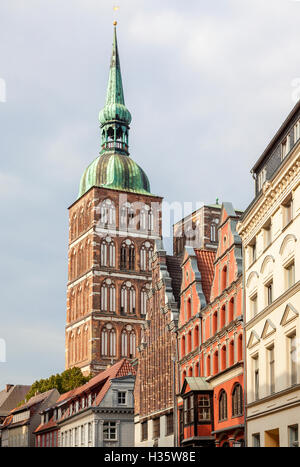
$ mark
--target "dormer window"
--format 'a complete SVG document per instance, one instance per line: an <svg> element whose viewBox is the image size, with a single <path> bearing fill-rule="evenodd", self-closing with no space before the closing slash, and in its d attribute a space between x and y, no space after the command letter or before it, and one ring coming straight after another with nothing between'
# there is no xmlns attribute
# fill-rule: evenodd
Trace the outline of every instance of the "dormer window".
<svg viewBox="0 0 300 467"><path fill-rule="evenodd" d="M257 179L257 185L258 191L259 193L262 189L264 182L265 184L266 178L266 168L263 168L259 173Z"/></svg>
<svg viewBox="0 0 300 467"><path fill-rule="evenodd" d="M298 120L294 127L294 145L300 138L300 120Z"/></svg>
<svg viewBox="0 0 300 467"><path fill-rule="evenodd" d="M281 144L281 160L283 160L289 152L290 150L290 136L288 135Z"/></svg>

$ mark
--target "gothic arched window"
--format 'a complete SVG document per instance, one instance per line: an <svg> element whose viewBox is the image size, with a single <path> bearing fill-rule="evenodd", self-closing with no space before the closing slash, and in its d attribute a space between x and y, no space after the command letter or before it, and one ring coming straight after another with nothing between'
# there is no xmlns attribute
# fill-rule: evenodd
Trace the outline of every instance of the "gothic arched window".
<svg viewBox="0 0 300 467"><path fill-rule="evenodd" d="M135 288L131 283L129 280L122 285L121 292L121 313L124 314L135 314L136 310L136 293Z"/></svg>
<svg viewBox="0 0 300 467"><path fill-rule="evenodd" d="M104 267L115 267L115 244L110 237L107 237L102 240L100 248L100 265Z"/></svg>
<svg viewBox="0 0 300 467"><path fill-rule="evenodd" d="M236 384L233 391L232 396L232 416L241 416L243 413L243 393L242 388L240 384Z"/></svg>
<svg viewBox="0 0 300 467"><path fill-rule="evenodd" d="M116 332L112 325L111 324L107 324L102 330L101 335L101 355L104 356L114 357L116 354Z"/></svg>
<svg viewBox="0 0 300 467"><path fill-rule="evenodd" d="M222 390L219 397L219 421L226 420L227 418L227 395L225 391L226 390Z"/></svg>
<svg viewBox="0 0 300 467"><path fill-rule="evenodd" d="M140 312L142 316L146 315L147 309L147 292L146 288L143 287L141 291L141 305Z"/></svg>
<svg viewBox="0 0 300 467"><path fill-rule="evenodd" d="M140 269L143 271L151 271L152 265L153 248L150 242L145 242L142 246L140 250Z"/></svg>
<svg viewBox="0 0 300 467"><path fill-rule="evenodd" d="M123 269L134 270L135 268L135 247L134 242L130 241L132 240L127 239L122 243L120 253L120 268Z"/></svg>
<svg viewBox="0 0 300 467"><path fill-rule="evenodd" d="M102 282L101 289L101 295L100 293L101 301L101 311L110 312L115 312L116 306L116 291L114 283L110 279L106 279L106 280Z"/></svg>
<svg viewBox="0 0 300 467"><path fill-rule="evenodd" d="M134 330L131 325L127 325L123 330L121 336L121 353L123 357L125 357L134 358L136 354L136 335Z"/></svg>
<svg viewBox="0 0 300 467"><path fill-rule="evenodd" d="M106 228L111 227L115 227L116 225L116 213L114 204L110 199L106 199L100 202L100 216L99 220L100 226Z"/></svg>

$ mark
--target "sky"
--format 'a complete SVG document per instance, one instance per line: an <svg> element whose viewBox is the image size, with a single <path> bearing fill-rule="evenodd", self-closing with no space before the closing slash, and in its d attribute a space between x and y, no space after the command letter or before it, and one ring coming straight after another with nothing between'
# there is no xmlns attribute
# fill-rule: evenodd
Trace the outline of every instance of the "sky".
<svg viewBox="0 0 300 467"><path fill-rule="evenodd" d="M152 193L163 196L166 202L214 203L216 199L232 202L237 209L245 209L254 196L254 182L249 171L300 96L300 0L191 0L184 2L177 0L2 0L0 4L0 210L1 214L0 243L1 274L0 341L6 343L6 362L0 362L0 390L6 383L26 384L64 370L64 331L66 310L68 207L76 200L81 173L98 154L100 143L98 114L105 100L113 32L112 20L118 19L118 40L126 104L133 117L130 134L130 156L144 169L150 180ZM166 238L166 246L170 249L171 239ZM114 14L113 5L121 8Z"/></svg>

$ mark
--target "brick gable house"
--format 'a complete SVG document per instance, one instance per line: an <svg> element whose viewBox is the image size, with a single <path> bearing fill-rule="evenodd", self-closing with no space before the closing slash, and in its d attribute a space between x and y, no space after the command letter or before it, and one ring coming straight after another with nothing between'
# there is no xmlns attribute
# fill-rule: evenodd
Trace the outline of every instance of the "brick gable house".
<svg viewBox="0 0 300 467"><path fill-rule="evenodd" d="M215 255L210 252L186 248L183 263L179 326L178 330L179 370L178 406L179 412L179 445L189 446L217 446L228 447L244 444L243 359L242 283L242 255L241 240L236 231L236 225L241 215L241 211L235 211L230 203L223 203L218 230L219 235L218 248Z"/></svg>
<svg viewBox="0 0 300 467"><path fill-rule="evenodd" d="M152 284L149 294L147 313L141 343L138 349L138 370L135 391L135 446L174 446L175 439L174 426L176 422L176 413L174 414L174 404L176 379L175 362L177 357L176 352L176 334L179 310L179 296L181 280L181 270L179 260L175 257L167 255L163 247L162 241L156 241L152 264Z"/></svg>

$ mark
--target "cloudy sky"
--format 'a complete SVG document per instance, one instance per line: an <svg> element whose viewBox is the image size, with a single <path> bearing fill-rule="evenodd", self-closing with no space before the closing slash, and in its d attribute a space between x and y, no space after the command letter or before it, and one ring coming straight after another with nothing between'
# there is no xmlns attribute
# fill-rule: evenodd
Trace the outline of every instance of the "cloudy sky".
<svg viewBox="0 0 300 467"><path fill-rule="evenodd" d="M80 176L85 167L99 154L98 112L104 104L112 40L113 7L117 0L2 0L0 6L0 187L1 225L0 233L1 283L0 338L5 339L7 348L7 363L0 363L0 389L6 383L28 383L64 369L64 331L66 302L68 206L76 199ZM249 171L295 102L300 80L300 2L291 0L216 0L212 2L201 0L118 0L118 38L126 103L133 116L130 139L132 158L141 165L149 176L152 191L169 201L213 203L216 198L232 202L239 209L245 209L253 197L253 182ZM6 85L6 97L3 90L4 81Z"/></svg>

